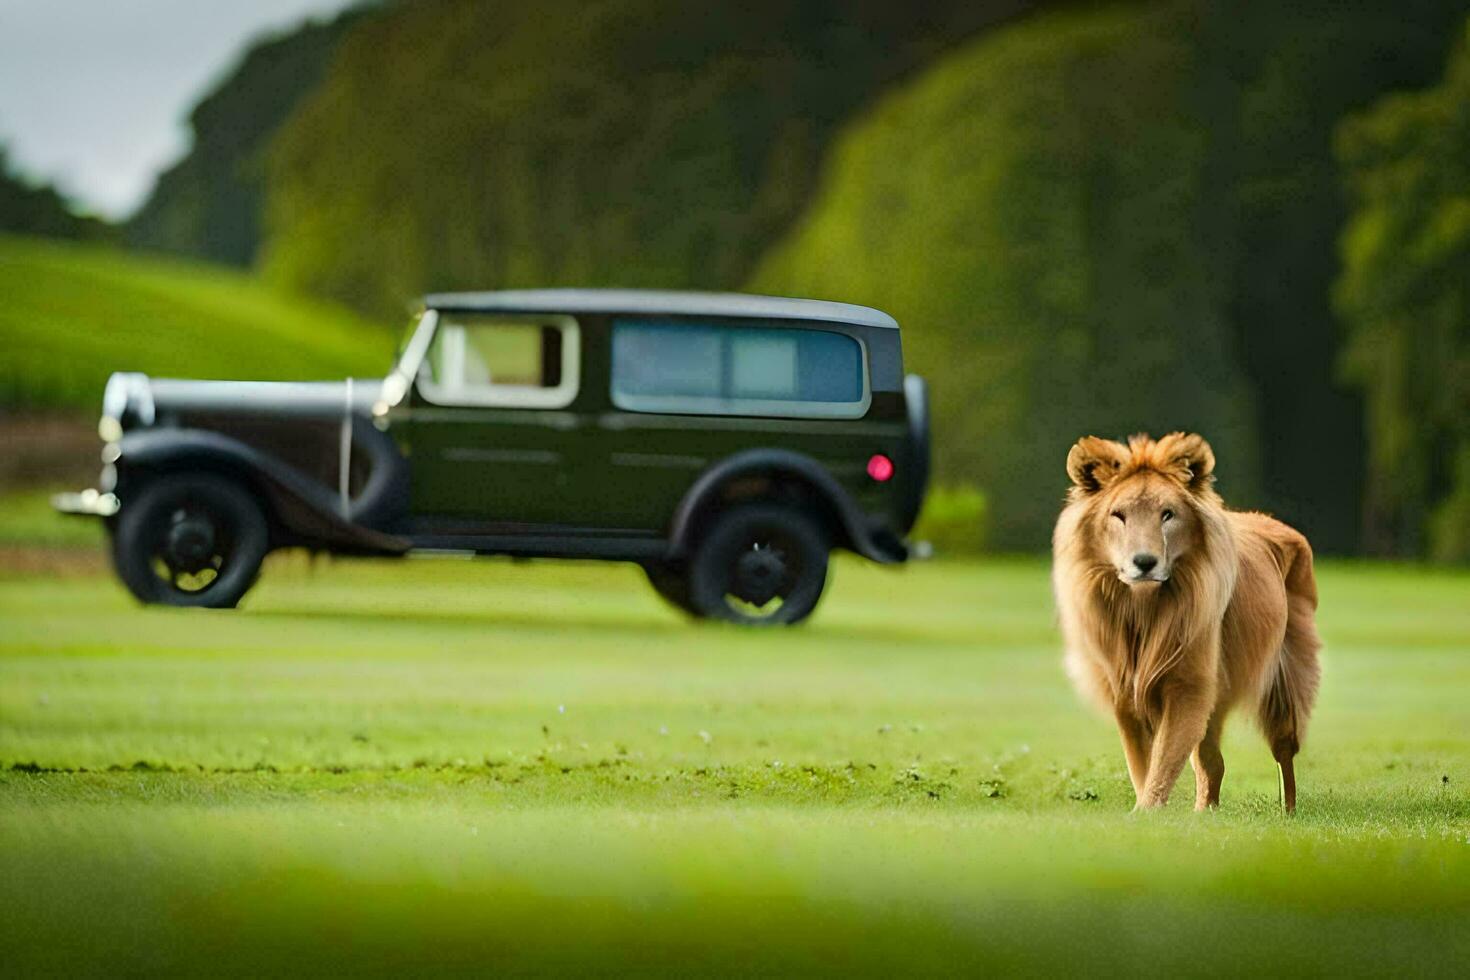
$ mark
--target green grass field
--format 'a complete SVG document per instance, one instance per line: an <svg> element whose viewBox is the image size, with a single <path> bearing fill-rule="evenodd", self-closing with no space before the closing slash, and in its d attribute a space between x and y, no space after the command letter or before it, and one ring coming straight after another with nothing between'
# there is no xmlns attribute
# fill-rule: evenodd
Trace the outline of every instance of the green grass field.
<svg viewBox="0 0 1470 980"><path fill-rule="evenodd" d="M881 973L994 969L1024 973L1462 974L1470 952L1470 577L1459 573L1329 564L1321 570L1327 679L1301 767L1302 807L1294 819L1277 812L1274 768L1257 735L1239 718L1226 739L1225 806L1196 816L1184 782L1168 812L1131 816L1131 794L1110 725L1080 708L1062 675L1043 563L925 564L897 571L839 562L828 601L807 628L775 633L689 625L665 611L632 567L488 562L326 563L289 556L273 562L245 608L232 614L138 609L108 577L0 575L0 944L8 973L546 972Z"/></svg>
<svg viewBox="0 0 1470 980"><path fill-rule="evenodd" d="M290 380L383 375L392 354L392 333L331 304L291 296L267 288L242 273L181 259L137 256L110 248L0 235L0 358L0 406L97 409L106 377L114 371L142 371L162 376L239 379Z"/></svg>

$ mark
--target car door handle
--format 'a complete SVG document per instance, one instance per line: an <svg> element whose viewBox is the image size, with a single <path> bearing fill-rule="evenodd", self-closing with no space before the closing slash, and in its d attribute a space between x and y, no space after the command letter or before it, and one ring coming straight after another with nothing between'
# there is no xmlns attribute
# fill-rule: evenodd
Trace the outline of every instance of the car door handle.
<svg viewBox="0 0 1470 980"><path fill-rule="evenodd" d="M500 449L480 447L450 447L442 450L441 457L452 462L487 462L555 465L561 463L563 458L561 453L542 450Z"/></svg>
<svg viewBox="0 0 1470 980"><path fill-rule="evenodd" d="M583 421L581 417L573 413L559 412L546 414L545 424L559 431L571 431L582 427Z"/></svg>

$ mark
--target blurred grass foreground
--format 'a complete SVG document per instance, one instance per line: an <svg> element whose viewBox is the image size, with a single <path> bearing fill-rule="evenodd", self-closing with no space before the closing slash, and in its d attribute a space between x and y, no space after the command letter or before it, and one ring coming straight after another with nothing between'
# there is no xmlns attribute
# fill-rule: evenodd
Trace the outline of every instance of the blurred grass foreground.
<svg viewBox="0 0 1470 980"><path fill-rule="evenodd" d="M1186 784L1165 813L1137 817L1112 725L1081 708L1062 675L1044 564L924 562L899 572L840 561L831 595L808 628L774 633L688 625L661 607L632 567L488 562L311 563L282 555L241 612L218 615L139 608L95 572L0 577L0 942L12 975L506 972L911 974L981 970L1031 974L1136 973L1460 976L1470 951L1470 701L1470 611L1464 574L1328 563L1321 570L1328 673L1301 764L1302 807L1294 820L1279 813L1274 764L1245 717L1227 733L1224 806L1197 816Z"/></svg>

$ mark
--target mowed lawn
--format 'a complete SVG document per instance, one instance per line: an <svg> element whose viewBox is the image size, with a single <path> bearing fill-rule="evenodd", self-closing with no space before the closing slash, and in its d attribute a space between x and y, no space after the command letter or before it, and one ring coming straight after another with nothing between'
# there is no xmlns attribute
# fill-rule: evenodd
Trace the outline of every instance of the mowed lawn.
<svg viewBox="0 0 1470 980"><path fill-rule="evenodd" d="M1247 718L1236 718L1227 737L1224 806L1196 816L1188 771L1167 813L1136 816L1112 726L1079 707L1062 674L1044 563L926 563L895 571L839 562L827 601L807 628L773 633L688 624L662 608L634 567L496 562L310 563L294 556L273 562L244 608L232 614L139 609L107 576L42 577L13 568L0 579L0 958L6 973L555 972L882 973L993 969L1034 973L1464 974L1470 962L1470 578L1461 573L1329 564L1321 569L1326 681L1300 769L1301 811L1291 820L1277 810L1275 768Z"/></svg>

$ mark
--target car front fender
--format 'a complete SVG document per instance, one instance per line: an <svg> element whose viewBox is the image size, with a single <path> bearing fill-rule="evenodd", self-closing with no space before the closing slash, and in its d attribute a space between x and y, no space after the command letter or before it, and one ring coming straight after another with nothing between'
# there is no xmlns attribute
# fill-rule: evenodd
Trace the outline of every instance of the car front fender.
<svg viewBox="0 0 1470 980"><path fill-rule="evenodd" d="M126 433L119 442L117 460L121 505L126 508L126 492L122 481L138 471L174 472L200 470L231 475L255 488L266 498L282 525L309 544L318 543L368 551L398 554L408 550L409 541L359 524L343 513L339 497L284 461L230 436L206 430L179 428L153 428Z"/></svg>

